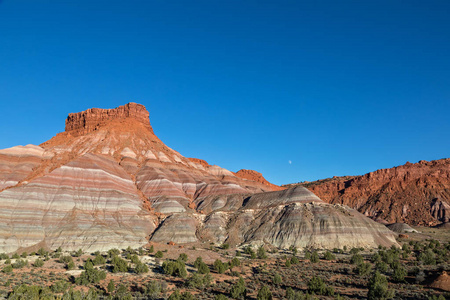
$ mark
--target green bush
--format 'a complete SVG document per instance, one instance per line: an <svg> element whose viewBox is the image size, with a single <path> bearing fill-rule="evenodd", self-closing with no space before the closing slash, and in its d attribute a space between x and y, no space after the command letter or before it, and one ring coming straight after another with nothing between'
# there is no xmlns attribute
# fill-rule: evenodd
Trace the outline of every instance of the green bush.
<svg viewBox="0 0 450 300"><path fill-rule="evenodd" d="M149 269L147 265L143 263L139 262L140 263L137 263L134 270L136 274L141 274L149 272Z"/></svg>
<svg viewBox="0 0 450 300"><path fill-rule="evenodd" d="M94 265L101 265L106 264L106 259L101 255L99 254L98 253L92 261Z"/></svg>
<svg viewBox="0 0 450 300"><path fill-rule="evenodd" d="M317 252L318 251L313 251L311 255L310 260L311 263L315 263L319 262L319 256Z"/></svg>
<svg viewBox="0 0 450 300"><path fill-rule="evenodd" d="M178 261L165 261L162 266L163 270L166 275L182 277L180 278L186 278L187 274L187 272L185 268L185 264L180 260L176 260Z"/></svg>
<svg viewBox="0 0 450 300"><path fill-rule="evenodd" d="M225 243L221 245L221 248L225 250L230 248L230 245L227 243Z"/></svg>
<svg viewBox="0 0 450 300"><path fill-rule="evenodd" d="M363 276L369 275L372 269L372 265L370 263L366 263L362 262L356 266L355 270L354 270L358 275Z"/></svg>
<svg viewBox="0 0 450 300"><path fill-rule="evenodd" d="M210 276L209 274L203 275L203 276L197 273L194 273L187 279L186 284L189 288L194 288L203 289L207 287L211 284L212 280L211 274Z"/></svg>
<svg viewBox="0 0 450 300"><path fill-rule="evenodd" d="M149 253L153 253L154 251L154 247L155 246L151 245L148 251Z"/></svg>
<svg viewBox="0 0 450 300"><path fill-rule="evenodd" d="M24 267L28 265L28 261L26 260L19 259L11 265L15 269L19 269Z"/></svg>
<svg viewBox="0 0 450 300"><path fill-rule="evenodd" d="M364 263L364 259L363 259L362 255L358 254L354 254L351 258L350 263L353 264L359 265L360 264ZM354 247L353 249L355 249Z"/></svg>
<svg viewBox="0 0 450 300"><path fill-rule="evenodd" d="M422 262L426 265L436 265L436 259L435 254L431 249L427 249L426 251L420 253L418 257L418 260Z"/></svg>
<svg viewBox="0 0 450 300"><path fill-rule="evenodd" d="M163 253L161 251L157 251L155 255L155 258L162 258L163 257Z"/></svg>
<svg viewBox="0 0 450 300"><path fill-rule="evenodd" d="M42 259L37 259L33 264L34 267L42 267L44 265L44 261L40 260Z"/></svg>
<svg viewBox="0 0 450 300"><path fill-rule="evenodd" d="M70 256L62 256L59 258L59 262L67 264L68 263L73 261L72 257Z"/></svg>
<svg viewBox="0 0 450 300"><path fill-rule="evenodd" d="M260 246L257 251L257 258L260 259L266 259L267 257L265 250L263 246Z"/></svg>
<svg viewBox="0 0 450 300"><path fill-rule="evenodd" d="M51 285L50 289L55 293L62 293L66 291L70 286L70 283L64 280L60 280Z"/></svg>
<svg viewBox="0 0 450 300"><path fill-rule="evenodd" d="M279 285L282 281L282 277L277 273L276 273L273 278L273 282L275 285Z"/></svg>
<svg viewBox="0 0 450 300"><path fill-rule="evenodd" d="M245 283L242 277L240 277L238 281L231 287L230 292L232 298L237 299L244 299L246 298L247 290L245 284Z"/></svg>
<svg viewBox="0 0 450 300"><path fill-rule="evenodd" d="M114 293L115 288L115 284L113 280L111 279L108 284L107 286L107 290L110 295L113 291Z"/></svg>
<svg viewBox="0 0 450 300"><path fill-rule="evenodd" d="M290 261L292 265L293 264L294 265L299 263L299 261L297 257L295 256L293 256Z"/></svg>
<svg viewBox="0 0 450 300"><path fill-rule="evenodd" d="M185 262L189 261L188 260L188 258L187 254L183 253L180 254L178 259L180 259Z"/></svg>
<svg viewBox="0 0 450 300"><path fill-rule="evenodd" d="M129 268L128 267L127 261L124 260L117 256L114 256L111 261L112 267L113 267L112 272L115 273L124 272L128 272Z"/></svg>
<svg viewBox="0 0 450 300"><path fill-rule="evenodd" d="M230 261L230 265L231 267L240 266L240 264L241 264L239 259L236 257L235 257Z"/></svg>
<svg viewBox="0 0 450 300"><path fill-rule="evenodd" d="M75 283L79 285L86 285L94 283L98 283L102 280L106 278L106 272L95 269L91 261L88 258L84 266L84 270L86 270L82 272L79 277L75 278Z"/></svg>
<svg viewBox="0 0 450 300"><path fill-rule="evenodd" d="M324 259L327 260L334 260L336 259L335 254L334 256L331 252L327 251L324 253Z"/></svg>
<svg viewBox="0 0 450 300"><path fill-rule="evenodd" d="M263 286L259 291L257 295L257 299L260 300L271 300L272 298L272 294L270 290L267 286Z"/></svg>
<svg viewBox="0 0 450 300"><path fill-rule="evenodd" d="M388 285L386 277L382 275L377 271L376 271L373 276L369 279L368 288L368 294L367 296L369 300L388 299L389 299L393 298L394 294L393 290L388 289Z"/></svg>
<svg viewBox="0 0 450 300"><path fill-rule="evenodd" d="M223 263L221 260L217 259L214 263L213 265L215 270L220 274L226 273L224 272L228 269L228 265L227 263Z"/></svg>
<svg viewBox="0 0 450 300"><path fill-rule="evenodd" d="M389 267L385 262L381 261L380 261L375 264L376 271L377 270L382 273L386 273L387 272Z"/></svg>
<svg viewBox="0 0 450 300"><path fill-rule="evenodd" d="M9 265L4 266L2 270L3 273L12 273L13 269L12 265L8 264Z"/></svg>
<svg viewBox="0 0 450 300"><path fill-rule="evenodd" d="M215 296L215 300L227 300L228 299L225 295L221 294L219 294Z"/></svg>
<svg viewBox="0 0 450 300"><path fill-rule="evenodd" d="M403 282L405 279L406 274L407 276L407 270L403 267L399 265L394 268L392 276L392 280L398 282Z"/></svg>
<svg viewBox="0 0 450 300"><path fill-rule="evenodd" d="M319 295L332 296L334 295L334 290L332 287L328 287L320 277L314 276L313 276L308 283L308 290L310 293L314 293Z"/></svg>

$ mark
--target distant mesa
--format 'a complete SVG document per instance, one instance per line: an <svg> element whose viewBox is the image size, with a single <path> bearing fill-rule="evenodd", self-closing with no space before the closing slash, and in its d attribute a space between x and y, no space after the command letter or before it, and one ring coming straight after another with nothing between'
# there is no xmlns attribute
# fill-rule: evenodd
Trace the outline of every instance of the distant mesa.
<svg viewBox="0 0 450 300"><path fill-rule="evenodd" d="M387 223L405 223L413 225L433 226L450 221L450 158L427 162L423 160L413 164L408 162L404 165L388 169L382 169L359 176L336 177L305 183L298 184L306 187L326 202L330 203L347 205L376 220L383 220ZM290 188L296 184L285 186Z"/></svg>
<svg viewBox="0 0 450 300"><path fill-rule="evenodd" d="M241 170L235 173L197 158L187 158L163 143L154 133L149 120L149 113L142 104L131 103L112 109L93 108L79 113L70 113L67 119L65 131L38 146L30 145L0 150L0 252L35 251L39 248L77 250L92 251L141 246L151 241L177 244L203 242L239 244L268 243L281 248L296 247L321 247L326 248L391 246L396 244L394 233L355 210L341 205L329 205L302 186L285 189L270 183L260 173L250 170ZM436 207L436 216L447 216L441 206Z"/></svg>

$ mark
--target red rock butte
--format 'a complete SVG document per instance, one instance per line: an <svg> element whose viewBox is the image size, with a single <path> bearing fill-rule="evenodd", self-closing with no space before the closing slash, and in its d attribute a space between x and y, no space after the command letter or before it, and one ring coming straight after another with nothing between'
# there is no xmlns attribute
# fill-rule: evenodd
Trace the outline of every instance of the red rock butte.
<svg viewBox="0 0 450 300"><path fill-rule="evenodd" d="M108 109L92 108L82 112L76 113L70 113L67 118L66 121L65 131L73 136L80 136L97 130L101 127L114 120L117 120L129 118L133 119L143 124L149 131L153 133L153 130L150 124L149 117L149 113L143 105L135 103L128 103L128 104L112 109Z"/></svg>
<svg viewBox="0 0 450 300"><path fill-rule="evenodd" d="M197 158L187 158L164 144L153 132L149 119L149 113L142 104L131 103L112 109L93 108L79 113L70 113L66 121L66 131L39 145L19 146L0 150L0 252L35 251L40 248L75 250L80 248L86 251L106 250L114 248L138 247L150 242L194 243L199 242L241 244L253 242L267 242L280 248L299 247L369 247L397 245L391 231L354 210L324 203L304 186L278 191L279 187L268 182L260 173L250 170L242 170L235 173Z"/></svg>

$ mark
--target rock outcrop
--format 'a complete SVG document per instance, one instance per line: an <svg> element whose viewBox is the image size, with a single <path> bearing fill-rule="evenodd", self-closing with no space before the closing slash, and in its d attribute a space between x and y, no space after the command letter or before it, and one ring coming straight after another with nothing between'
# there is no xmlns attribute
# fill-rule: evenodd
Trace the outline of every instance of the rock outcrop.
<svg viewBox="0 0 450 300"><path fill-rule="evenodd" d="M414 164L410 163L389 169L383 169L360 176L335 177L318 181L300 184L306 187L323 200L329 203L347 205L374 219L382 219L390 223L406 223L414 225L421 225L432 226L442 222L448 222L450 214L450 158L433 161L421 161ZM288 185L288 187L296 185Z"/></svg>
<svg viewBox="0 0 450 300"><path fill-rule="evenodd" d="M96 130L113 120L131 118L141 123L151 132L153 132L149 119L149 114L145 107L142 105L134 103L127 103L129 104L112 109L104 109L94 108L78 113L70 113L67 118L66 121L65 131L74 136L80 136Z"/></svg>
<svg viewBox="0 0 450 300"><path fill-rule="evenodd" d="M160 141L151 128L147 110L142 105L131 103L115 109L90 109L84 112L68 115L66 130L39 146L14 147L0 151L0 252L25 251L42 247L53 249L60 247L69 250L81 248L90 251L141 246L151 240L157 242L190 243L200 241L241 243L266 242L279 247L322 247L331 248L345 246L374 247L380 244L387 246L395 244L394 235L383 226L344 206L327 204L302 187L273 192L281 188L266 181L261 174L250 170L244 170L234 173L200 159L186 158ZM438 208L437 214L443 214Z"/></svg>

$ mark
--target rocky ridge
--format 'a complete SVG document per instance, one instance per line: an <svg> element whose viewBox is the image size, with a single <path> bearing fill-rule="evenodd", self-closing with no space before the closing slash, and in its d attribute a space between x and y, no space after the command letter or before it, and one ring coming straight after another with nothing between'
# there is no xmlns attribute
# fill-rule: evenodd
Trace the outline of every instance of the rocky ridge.
<svg viewBox="0 0 450 300"><path fill-rule="evenodd" d="M167 146L155 135L148 119L149 114L143 105L132 103L113 109L93 109L70 115L66 121L66 130L39 146L29 145L0 150L0 252L25 251L39 247L56 248L60 246L68 250L84 249L91 251L142 245L149 241L187 243L202 241L240 243L267 242L280 247L296 246L301 247L335 247L344 245L374 247L378 244L389 245L395 244L394 234L381 225L348 208L328 205L305 189L299 188L275 192L279 187L268 182L258 172L247 170L234 173L199 159L187 158Z"/></svg>
<svg viewBox="0 0 450 300"><path fill-rule="evenodd" d="M422 225L433 226L442 222L450 222L450 158L432 161L423 161L413 164L408 162L404 165L388 169L382 169L359 176L335 177L318 181L284 186L289 187L297 185L305 186L323 200L329 203L347 205L374 219L384 220L390 223L407 223L413 225Z"/></svg>

